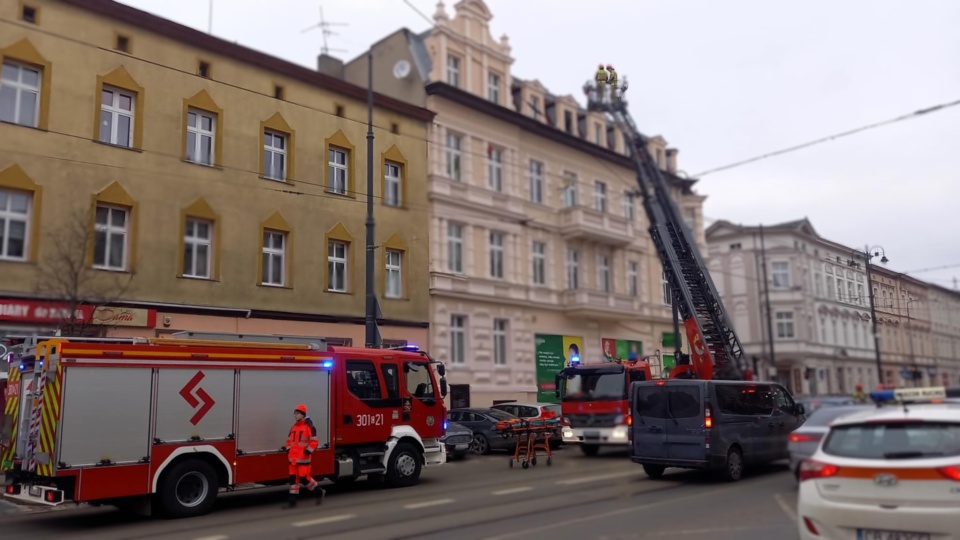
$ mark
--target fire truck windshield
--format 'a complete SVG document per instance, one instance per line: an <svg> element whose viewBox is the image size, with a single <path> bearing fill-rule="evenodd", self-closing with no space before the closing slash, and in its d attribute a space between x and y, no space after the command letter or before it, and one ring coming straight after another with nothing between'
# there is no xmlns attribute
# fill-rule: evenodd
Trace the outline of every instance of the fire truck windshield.
<svg viewBox="0 0 960 540"><path fill-rule="evenodd" d="M580 370L576 372L567 374L561 381L561 399L567 401L613 401L626 399L626 375L624 371L617 372Z"/></svg>

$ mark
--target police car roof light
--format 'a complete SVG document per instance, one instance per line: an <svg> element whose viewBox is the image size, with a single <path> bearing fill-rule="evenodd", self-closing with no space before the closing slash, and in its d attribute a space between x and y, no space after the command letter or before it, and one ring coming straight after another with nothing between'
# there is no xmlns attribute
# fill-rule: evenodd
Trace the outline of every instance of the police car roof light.
<svg viewBox="0 0 960 540"><path fill-rule="evenodd" d="M334 363L332 359L328 359L323 361L322 360L321 367L325 369L329 369L333 367Z"/></svg>
<svg viewBox="0 0 960 540"><path fill-rule="evenodd" d="M877 390L870 393L869 396L872 401L879 403L887 402L910 403L920 403L949 398L960 398L960 387L955 388L935 387L926 387L924 388L904 388Z"/></svg>

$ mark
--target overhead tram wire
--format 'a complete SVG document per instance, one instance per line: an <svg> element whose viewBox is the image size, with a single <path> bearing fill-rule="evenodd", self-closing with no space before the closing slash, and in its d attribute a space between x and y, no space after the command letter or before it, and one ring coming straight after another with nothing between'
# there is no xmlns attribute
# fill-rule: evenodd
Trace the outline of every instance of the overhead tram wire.
<svg viewBox="0 0 960 540"><path fill-rule="evenodd" d="M824 137L811 141L726 165L710 169L694 175L698 179L706 175L735 168L769 158L818 145L862 132L920 117L960 105L960 99L954 101L936 105L922 109L890 119Z"/></svg>

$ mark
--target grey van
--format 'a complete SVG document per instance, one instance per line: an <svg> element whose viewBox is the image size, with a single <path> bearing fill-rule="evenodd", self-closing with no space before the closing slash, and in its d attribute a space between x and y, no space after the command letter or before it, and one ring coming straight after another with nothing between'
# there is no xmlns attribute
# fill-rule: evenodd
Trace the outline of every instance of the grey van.
<svg viewBox="0 0 960 540"><path fill-rule="evenodd" d="M633 382L630 391L630 408L633 419L630 435L632 461L642 465L647 475L655 479L661 477L666 467L712 470L720 469L729 481L741 479L744 465L768 462L788 458L788 435L805 421L803 404L796 404L786 389L776 383L679 379Z"/></svg>

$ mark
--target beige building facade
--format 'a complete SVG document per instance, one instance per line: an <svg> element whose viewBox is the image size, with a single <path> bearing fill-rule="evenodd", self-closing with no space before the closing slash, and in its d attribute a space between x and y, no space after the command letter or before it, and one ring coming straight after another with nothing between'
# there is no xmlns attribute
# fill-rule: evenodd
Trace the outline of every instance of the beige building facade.
<svg viewBox="0 0 960 540"><path fill-rule="evenodd" d="M523 80L512 74L513 52L506 36L496 39L491 35L491 12L481 0L465 0L454 5L452 14L440 3L434 16L436 27L421 36L402 30L372 47L376 73L395 73L393 79L382 74L374 83L376 90L416 103L420 100L437 115L429 134L431 354L448 364L454 404L483 406L500 399L537 400L537 390L552 392L553 374L537 373L538 357L562 356L569 361L570 343L577 345L582 361L600 361L607 354L627 358L631 350L641 355L673 352L670 296L665 290L661 265L653 248L623 134L601 114L586 111L572 95L553 94L535 79ZM693 191L693 181L676 176L676 153L662 137L650 137L650 149L668 178L685 216L702 246L702 197ZM345 65L345 75L356 84L366 81L366 57ZM401 76L405 62L413 68L406 84Z"/></svg>
<svg viewBox="0 0 960 540"><path fill-rule="evenodd" d="M935 287L885 268L878 255L871 260L872 288L868 284L862 251L822 238L807 219L768 226L744 226L723 220L713 223L706 231L709 253L709 269L749 360L756 361L760 377L778 381L797 395L851 394L859 384L868 391L878 384L875 346L870 305L871 290L875 299L883 383L901 386L936 384L960 384L960 360L952 345L960 340L956 318L947 311L931 311L931 306L955 307L959 294ZM938 338L933 337L933 313L937 313Z"/></svg>
<svg viewBox="0 0 960 540"><path fill-rule="evenodd" d="M0 36L3 73L0 102L0 333L49 333L71 312L110 335L156 335L180 330L315 335L342 344L364 345L364 212L366 201L366 88L237 45L109 0L29 0L0 3L0 17L9 22ZM382 310L381 333L388 343L429 339L427 142L431 111L378 94L375 101L376 284ZM110 304L110 310L92 311L88 304Z"/></svg>

